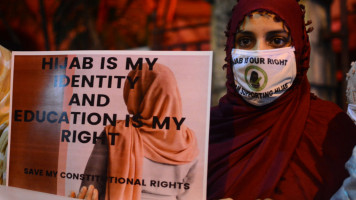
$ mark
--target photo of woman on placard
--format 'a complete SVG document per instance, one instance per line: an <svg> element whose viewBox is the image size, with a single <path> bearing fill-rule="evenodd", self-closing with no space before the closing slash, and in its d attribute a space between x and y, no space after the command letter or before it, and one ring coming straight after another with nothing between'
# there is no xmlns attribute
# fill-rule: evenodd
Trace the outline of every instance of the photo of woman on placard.
<svg viewBox="0 0 356 200"><path fill-rule="evenodd" d="M356 127L348 116L335 104L322 100L310 93L310 85L306 74L309 68L310 46L307 32L311 31L304 22L305 8L296 0L240 0L234 8L226 33L227 38L226 49L226 63L224 67L227 74L227 94L219 100L219 105L211 109L208 172L208 199L245 199L249 200L264 199L329 199L338 189L348 174L344 167L345 163L351 155L352 150L356 143Z"/></svg>
<svg viewBox="0 0 356 200"><path fill-rule="evenodd" d="M184 124L185 117L182 113L182 104L179 89L173 73L169 68L160 64L156 64L151 71L145 63L142 69L132 70L128 75L134 80L138 77L133 89L126 80L124 90L124 98L128 113L133 116L128 120L117 121L115 126L108 125L105 129L106 140L104 145L99 141L95 146L88 162L84 173L98 176L98 180L83 181L81 189L76 197L79 198L100 199L162 199L166 200L183 198L189 191L190 185L193 181L197 163L198 148L195 133ZM108 137L114 133L116 137ZM158 120L162 126L157 126ZM165 127L161 124L165 121Z"/></svg>

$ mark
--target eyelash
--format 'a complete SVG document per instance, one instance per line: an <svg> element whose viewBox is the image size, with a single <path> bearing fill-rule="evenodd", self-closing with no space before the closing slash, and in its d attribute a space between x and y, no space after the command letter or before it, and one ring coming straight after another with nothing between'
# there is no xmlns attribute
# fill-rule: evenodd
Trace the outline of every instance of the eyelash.
<svg viewBox="0 0 356 200"><path fill-rule="evenodd" d="M287 38L283 36L274 36L276 37L272 37L271 39L268 39L268 43L271 45L274 45L271 43L275 42L276 38L277 39L281 41L285 43L282 45L285 45L289 42L288 38Z"/></svg>
<svg viewBox="0 0 356 200"><path fill-rule="evenodd" d="M249 40L250 43L255 43L255 40L253 39L250 38L252 37L242 36L244 37L237 38L237 45L242 46L244 46L243 41L245 40Z"/></svg>
<svg viewBox="0 0 356 200"><path fill-rule="evenodd" d="M256 41L256 39L252 36L239 36L241 37L237 37L236 40L235 45L236 43L236 47L241 47L239 48L246 49L251 48L255 45ZM275 48L279 48L287 45L290 41L289 37L281 36L280 36L276 35L278 36L273 36L269 38L267 38L267 44ZM245 40L249 40L249 44L247 45L243 44L244 39ZM280 40L278 41L283 43L281 44L276 44L274 43L276 39Z"/></svg>

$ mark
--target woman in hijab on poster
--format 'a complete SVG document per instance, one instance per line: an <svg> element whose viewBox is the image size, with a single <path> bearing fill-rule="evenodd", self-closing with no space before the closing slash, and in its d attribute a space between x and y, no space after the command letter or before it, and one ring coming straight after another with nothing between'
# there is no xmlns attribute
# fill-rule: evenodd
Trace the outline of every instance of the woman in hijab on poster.
<svg viewBox="0 0 356 200"><path fill-rule="evenodd" d="M127 199L134 200L147 199L164 200L183 199L189 192L189 188L193 184L196 171L198 153L199 153L195 132L182 123L179 128L172 126L168 128L153 128L153 116L158 117L161 122L166 117L182 119L182 102L178 86L173 72L167 67L161 64L155 64L154 69L149 71L148 64L144 64L142 70L132 70L128 75L134 80L139 77L134 89L130 88L129 81L125 82L123 94L128 113L139 118L139 122L133 117L128 121L119 119L115 126L110 125L105 128L106 141L104 145L99 142L95 145L88 162L84 173L106 178L90 181L83 181L78 195L72 192L71 197L76 197L82 199L105 199L122 200ZM113 133L117 134L116 138L108 136ZM129 183L128 179L133 180L133 183ZM172 124L174 119L170 119Z"/></svg>
<svg viewBox="0 0 356 200"><path fill-rule="evenodd" d="M356 128L351 119L335 104L322 100L310 93L310 87L306 74L309 67L310 46L307 32L312 31L304 20L305 8L296 0L240 0L234 8L226 33L227 38L226 51L226 63L224 67L227 73L227 94L219 100L219 105L211 109L208 178L208 199L252 199L329 199L338 189L348 175L345 169L345 163L349 158L356 143Z"/></svg>

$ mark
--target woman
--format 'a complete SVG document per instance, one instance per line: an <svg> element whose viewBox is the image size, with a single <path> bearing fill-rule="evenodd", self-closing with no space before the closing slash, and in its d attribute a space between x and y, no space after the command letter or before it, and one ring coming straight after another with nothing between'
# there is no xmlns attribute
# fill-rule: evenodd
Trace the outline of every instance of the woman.
<svg viewBox="0 0 356 200"><path fill-rule="evenodd" d="M347 162L345 166L348 171L350 176L346 179L344 181L342 186L338 191L331 199L334 200L339 200L356 199L356 169L355 171L356 165L356 147L354 147L352 156L351 157ZM348 108L347 113L354 122L356 126L356 62L352 62L351 67L349 71L346 75L347 82L346 97L347 95Z"/></svg>
<svg viewBox="0 0 356 200"><path fill-rule="evenodd" d="M218 106L211 109L208 179L208 199L220 199L224 198L239 199L329 199L341 185L343 180L348 175L343 165L348 159L356 142L356 128L350 119L342 110L332 103L321 100L310 93L310 87L306 75L309 65L310 47L304 19L304 7L298 4L297 0L240 0L234 8L227 30L226 63L224 67L227 72L227 94L221 98Z"/></svg>
<svg viewBox="0 0 356 200"><path fill-rule="evenodd" d="M111 199L126 200L153 199L160 200L181 199L188 193L193 181L197 162L198 148L195 133L185 125L182 120L182 104L179 89L173 73L164 65L156 64L151 71L146 63L142 69L133 70L128 75L134 80L138 79L133 89L128 81L125 82L124 91L124 98L129 114L134 115L128 120L118 121L115 126L107 126L104 131L107 139L104 143L109 145L96 144L86 167L85 174L97 175L103 179L90 181L84 181L78 198L98 199ZM169 127L159 127L154 125L154 117L162 123L167 117L171 118ZM179 121L179 127L175 126L174 118Z"/></svg>

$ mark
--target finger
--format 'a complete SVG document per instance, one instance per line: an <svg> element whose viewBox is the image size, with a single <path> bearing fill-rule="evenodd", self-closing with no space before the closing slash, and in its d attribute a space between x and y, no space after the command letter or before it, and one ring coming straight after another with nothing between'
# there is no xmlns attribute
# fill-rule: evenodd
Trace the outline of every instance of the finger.
<svg viewBox="0 0 356 200"><path fill-rule="evenodd" d="M69 197L74 198L76 198L76 193L73 191L72 190L69 196Z"/></svg>
<svg viewBox="0 0 356 200"><path fill-rule="evenodd" d="M99 200L98 195L99 197L98 190L97 189L94 189L92 200Z"/></svg>
<svg viewBox="0 0 356 200"><path fill-rule="evenodd" d="M80 193L79 193L77 198L80 199L84 199L85 196L87 192L87 187L85 186L83 186L80 191Z"/></svg>
<svg viewBox="0 0 356 200"><path fill-rule="evenodd" d="M86 194L85 199L88 200L92 200L93 193L94 189L94 186L92 185L90 185Z"/></svg>

